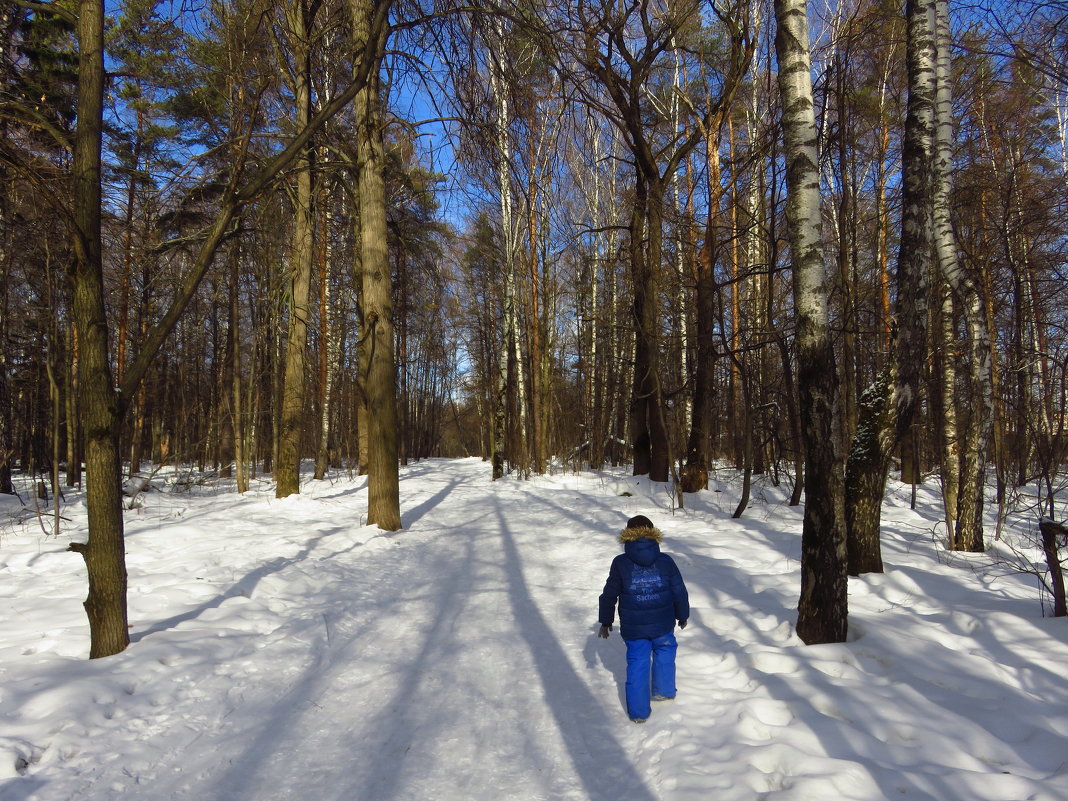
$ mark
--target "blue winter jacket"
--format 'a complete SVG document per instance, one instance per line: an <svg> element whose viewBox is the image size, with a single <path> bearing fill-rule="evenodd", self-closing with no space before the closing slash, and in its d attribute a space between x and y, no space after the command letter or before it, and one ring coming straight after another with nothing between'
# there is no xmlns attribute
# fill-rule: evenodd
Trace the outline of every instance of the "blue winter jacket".
<svg viewBox="0 0 1068 801"><path fill-rule="evenodd" d="M676 621L687 621L689 616L688 593L679 569L671 557L661 552L659 542L661 535L657 528L625 529L621 536L626 551L613 559L607 581L599 600L599 622L605 625L613 625L616 604L618 599L621 637L626 640L656 638L672 632Z"/></svg>

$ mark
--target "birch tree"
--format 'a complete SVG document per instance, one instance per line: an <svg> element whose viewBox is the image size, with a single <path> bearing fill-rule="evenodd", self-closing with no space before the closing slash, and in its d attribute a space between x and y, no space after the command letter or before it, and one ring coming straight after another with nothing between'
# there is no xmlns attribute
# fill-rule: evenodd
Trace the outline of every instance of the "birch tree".
<svg viewBox="0 0 1068 801"><path fill-rule="evenodd" d="M496 167L498 199L502 237L502 272L504 303L496 379L496 389L491 430L492 454L492 474L494 479L502 478L506 471L506 463L515 461L514 447L516 438L509 436L515 414L509 415L509 387L522 383L517 373L521 361L514 356L518 342L518 331L515 284L515 259L518 248L517 233L513 219L513 203L511 181L511 154L510 133L511 117L508 91L504 77L506 54L503 20L498 17L495 21L490 44L489 64L490 84L494 107L494 142L496 150Z"/></svg>
<svg viewBox="0 0 1068 801"><path fill-rule="evenodd" d="M960 260L950 215L953 155L952 84L950 44L949 0L934 0L936 61L936 150L934 163L933 220L938 263L942 276L959 300L966 324L968 345L968 370L967 391L954 399L959 405L956 417L966 421L958 465L943 465L946 470L960 469L959 480L949 482L959 487L955 515L955 530L949 532L952 549L983 552L983 495L986 467L986 449L993 422L993 381L991 369L991 341L981 291L974 277L965 271Z"/></svg>
<svg viewBox="0 0 1068 801"><path fill-rule="evenodd" d="M787 172L787 222L793 272L800 410L805 451L805 508L802 539L801 588L796 633L808 644L845 641L847 633L847 584L842 472L839 439L839 385L833 343L828 332L828 278L822 255L817 137L813 102L809 38L806 0L775 0L776 35L775 48L779 66L778 81L782 106L782 124Z"/></svg>

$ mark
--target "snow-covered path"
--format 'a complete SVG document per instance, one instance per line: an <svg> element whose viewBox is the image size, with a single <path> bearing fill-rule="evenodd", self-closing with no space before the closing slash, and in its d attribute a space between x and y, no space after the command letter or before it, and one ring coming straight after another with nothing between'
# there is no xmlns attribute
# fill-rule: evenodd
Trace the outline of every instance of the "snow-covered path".
<svg viewBox="0 0 1068 801"><path fill-rule="evenodd" d="M213 801L410 801L742 799L1060 799L1068 796L1068 698L1060 667L1068 663L1068 635L1062 622L1040 619L1033 591L1016 578L989 586L965 565L939 565L920 531L922 517L889 504L899 535L887 539L888 574L852 584L851 643L805 648L791 633L796 599L799 512L777 503L756 504L740 522L728 518L736 500L725 485L671 514L663 491L631 479L585 475L489 483L485 463L463 460L414 464L402 473L404 531L389 535L361 525L365 499L363 479L307 484L301 496L276 502L267 492L194 496L152 492L128 524L133 645L120 656L86 663L79 557L62 552L66 541L19 535L0 542L0 594L17 614L0 623L0 797L5 801L102 801L113 798ZM646 513L661 527L690 587L694 623L679 635L679 699L656 705L648 724L631 725L623 712L623 644L595 638L596 600L627 516Z"/></svg>

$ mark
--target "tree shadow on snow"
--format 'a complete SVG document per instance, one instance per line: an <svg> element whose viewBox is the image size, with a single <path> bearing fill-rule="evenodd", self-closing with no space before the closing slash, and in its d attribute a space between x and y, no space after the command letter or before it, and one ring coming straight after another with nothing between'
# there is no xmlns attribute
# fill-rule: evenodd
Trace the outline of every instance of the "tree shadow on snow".
<svg viewBox="0 0 1068 801"><path fill-rule="evenodd" d="M557 632L538 608L523 573L521 557L500 500L497 509L509 583L508 591L516 621L534 659L549 706L569 751L575 771L590 801L656 801L656 797L632 762L632 757L616 737L620 727L630 724L624 715L609 715L598 698L571 666Z"/></svg>
<svg viewBox="0 0 1068 801"><path fill-rule="evenodd" d="M423 771L422 755L413 750L413 737L445 741L453 721L428 715L419 687L436 672L437 663L452 642L452 624L463 596L454 589L464 581L475 552L470 540L439 564L440 578L419 596L434 613L422 632L412 632L409 641L415 643L410 660L382 665L397 678L396 685L368 686L366 705L355 706L345 727L328 734L332 744L353 761L347 765L326 754L320 769L333 776L319 791L328 790L330 798L343 798L352 801L387 801L405 797L406 783ZM324 706L337 698L334 686L343 682L354 664L375 658L375 639L382 631L374 626L347 631L343 624L350 611L340 608L326 647L316 649L318 655L275 701L240 757L233 760L202 797L206 801L258 801L265 798L295 798L301 783L300 774L278 776L274 764L304 750L315 752L315 742L299 740L305 721L334 720L337 712L323 713ZM387 599L381 609L387 622L395 606ZM293 761L298 766L315 758L306 754ZM367 730L375 732L370 748L365 740Z"/></svg>
<svg viewBox="0 0 1068 801"><path fill-rule="evenodd" d="M595 623L591 628L591 632L587 639L583 652L587 667L594 670L598 665L612 675L616 683L621 710L626 711L626 697L625 693L626 673L626 665L625 650L619 646L618 642L611 643L612 647L608 647L608 643L601 643L597 633L599 629L599 625Z"/></svg>
<svg viewBox="0 0 1068 801"><path fill-rule="evenodd" d="M251 571L233 584L230 588L190 610L163 620L158 621L147 628L139 631L132 631L130 637L131 645L151 635L172 629L184 622L197 619L207 610L218 608L226 601L235 597L250 597L260 581L266 577L307 559L323 540L344 530L340 528L333 528L319 533L305 541L303 549L292 557L279 557L271 560ZM354 543L349 549L359 547L362 543Z"/></svg>

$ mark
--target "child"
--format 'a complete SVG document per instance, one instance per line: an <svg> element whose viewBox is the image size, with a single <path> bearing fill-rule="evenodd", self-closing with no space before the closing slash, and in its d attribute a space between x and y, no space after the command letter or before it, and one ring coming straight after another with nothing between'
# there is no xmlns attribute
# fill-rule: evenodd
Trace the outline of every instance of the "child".
<svg viewBox="0 0 1068 801"><path fill-rule="evenodd" d="M670 556L660 552L661 533L646 516L639 515L630 519L619 537L626 551L614 558L599 603L600 637L607 639L612 628L617 599L619 603L620 633L627 646L626 700L629 717L635 723L644 723L651 713L650 692L653 700L670 700L676 696L675 673L676 638L673 633L676 619L680 628L685 628L689 615L688 593L678 567Z"/></svg>

